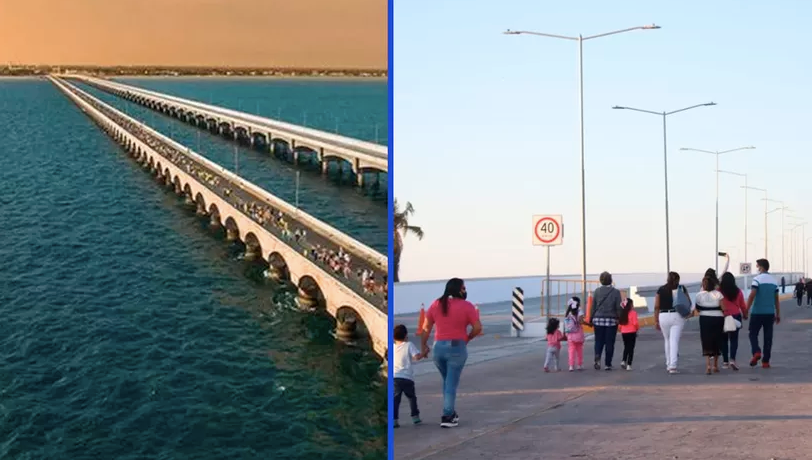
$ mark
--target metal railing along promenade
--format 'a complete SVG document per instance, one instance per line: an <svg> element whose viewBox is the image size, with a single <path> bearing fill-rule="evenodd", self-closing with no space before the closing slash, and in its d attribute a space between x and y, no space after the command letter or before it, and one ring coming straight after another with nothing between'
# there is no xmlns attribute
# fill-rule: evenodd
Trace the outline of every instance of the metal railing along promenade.
<svg viewBox="0 0 812 460"><path fill-rule="evenodd" d="M388 312L386 287L388 272L388 262L387 258L278 198L155 131L107 105L72 85L59 80L68 90L101 112L171 162L198 178L199 183L233 206L286 244L318 265L326 272L384 313ZM350 254L350 271L337 270L326 260L319 257L320 252L334 257L340 252ZM371 273L376 285L373 290L366 289L361 277L364 270ZM293 237L303 230L307 231L304 238Z"/></svg>

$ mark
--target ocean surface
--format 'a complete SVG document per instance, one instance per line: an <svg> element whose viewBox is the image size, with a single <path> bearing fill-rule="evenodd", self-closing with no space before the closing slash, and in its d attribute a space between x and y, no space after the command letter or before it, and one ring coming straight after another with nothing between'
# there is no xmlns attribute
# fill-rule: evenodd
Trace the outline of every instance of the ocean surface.
<svg viewBox="0 0 812 460"><path fill-rule="evenodd" d="M0 458L29 459L260 459L380 459L386 456L386 389L378 376L379 361L371 351L346 347L332 337L333 320L296 311L291 292L252 278L252 267L237 259L227 243L212 236L201 222L135 164L79 109L46 80L0 80L0 204L3 226L0 261Z"/></svg>
<svg viewBox="0 0 812 460"><path fill-rule="evenodd" d="M84 84L74 82L76 86L192 149L292 204L296 203L297 171L299 205L302 209L383 254L388 254L387 183L382 174L381 187L377 193L339 184L317 172L303 170L262 152L244 147L201 129ZM151 79L121 80L126 83L205 102L210 98L217 104L237 109L240 104L234 101L267 101L263 106L272 109L271 101L286 104L281 113L294 113L310 106L325 113L331 110L347 115L342 120L366 119L370 114L379 113L378 121L386 123L386 83L374 81L314 80L293 81L277 79L242 79L237 81L199 78L195 79ZM340 134L357 134L351 127L356 125L348 121L338 126L345 126L349 130ZM360 101L353 112L349 112L350 103L357 96ZM337 95L325 96L334 85ZM277 99L275 95L286 93L285 98ZM296 105L289 101L298 96Z"/></svg>

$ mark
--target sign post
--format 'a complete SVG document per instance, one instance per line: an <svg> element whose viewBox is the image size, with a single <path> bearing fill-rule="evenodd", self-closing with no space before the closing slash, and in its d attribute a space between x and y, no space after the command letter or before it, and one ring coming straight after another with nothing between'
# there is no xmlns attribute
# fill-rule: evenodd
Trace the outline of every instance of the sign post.
<svg viewBox="0 0 812 460"><path fill-rule="evenodd" d="M546 287L545 291L546 309L546 316L550 318L551 292L550 268L551 264L550 247L563 244L563 221L561 215L533 215L533 246L546 246L546 276L545 281Z"/></svg>

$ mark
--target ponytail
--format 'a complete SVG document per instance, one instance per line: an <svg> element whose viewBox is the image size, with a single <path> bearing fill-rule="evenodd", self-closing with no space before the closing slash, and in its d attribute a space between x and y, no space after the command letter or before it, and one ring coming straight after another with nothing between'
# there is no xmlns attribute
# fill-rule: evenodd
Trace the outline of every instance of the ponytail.
<svg viewBox="0 0 812 460"><path fill-rule="evenodd" d="M464 285L463 279L453 278L447 282L443 295L437 299L440 304L442 315L447 317L448 309L448 299L451 297L460 298L464 298L462 292Z"/></svg>

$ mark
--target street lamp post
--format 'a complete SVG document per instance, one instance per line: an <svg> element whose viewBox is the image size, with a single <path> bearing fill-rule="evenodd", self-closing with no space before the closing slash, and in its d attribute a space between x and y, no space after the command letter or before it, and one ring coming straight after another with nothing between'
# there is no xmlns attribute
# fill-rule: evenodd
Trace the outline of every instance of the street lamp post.
<svg viewBox="0 0 812 460"><path fill-rule="evenodd" d="M781 208L777 208L769 213L781 210L782 220L781 226L782 230L781 235L782 233L782 255L781 262L782 260L781 271L785 271L785 211L790 209L785 206L783 201L774 200L765 198L765 200L774 203L780 204Z"/></svg>
<svg viewBox="0 0 812 460"><path fill-rule="evenodd" d="M581 202L582 258L582 288L583 298L586 299L587 293L586 232L585 178L585 145L584 122L583 69L583 41L639 30L650 30L659 29L660 27L653 24L650 25L640 26L593 35L584 37L583 35L573 36L567 36L537 32L529 31L517 31L507 30L503 34L512 35L531 35L573 41L578 42L578 63L579 85L579 113L580 135Z"/></svg>
<svg viewBox="0 0 812 460"><path fill-rule="evenodd" d="M722 170L718 170L717 173L722 173L744 177L745 184L743 188L745 189L744 221L744 258L745 262L750 262L747 256L748 236L747 232L748 228L747 216L747 206L748 202L747 197L747 191L748 187L747 182L747 174L744 174L730 171Z"/></svg>
<svg viewBox="0 0 812 460"><path fill-rule="evenodd" d="M808 243L811 238L812 240L812 237L807 237L809 238L805 238L804 245L804 273L807 277L809 276L808 255L807 253L808 249Z"/></svg>
<svg viewBox="0 0 812 460"><path fill-rule="evenodd" d="M666 242L666 258L667 268L666 272L670 274L670 236L669 213L668 184L668 170L667 147L667 125L666 121L668 116L678 113L701 107L717 105L713 102L700 104L668 112L664 111L660 112L646 110L621 106L614 106L613 109L620 110L628 110L660 116L662 117L663 135L663 145L664 173L665 181L664 185L665 193L665 220Z"/></svg>
<svg viewBox="0 0 812 460"><path fill-rule="evenodd" d="M742 187L747 190L753 190L760 191L764 193L765 208L764 229L764 238L765 242L764 251L764 259L768 258L768 222L767 218L768 212L767 190L766 189L749 186Z"/></svg>
<svg viewBox="0 0 812 460"><path fill-rule="evenodd" d="M714 258L715 264L715 269L718 274L719 250L719 157L723 154L744 150L755 149L753 146L748 146L722 151L712 151L690 148L681 148L680 151L692 151L711 154L715 155L716 159L716 196L715 229L715 254Z"/></svg>
<svg viewBox="0 0 812 460"><path fill-rule="evenodd" d="M798 270L799 260L796 256L797 250L797 234L794 232L800 227L802 231L802 242L805 237L805 228L806 222L797 222L802 219L796 216L790 216L795 222L790 231L790 236L791 240L790 245L790 267L793 272Z"/></svg>

